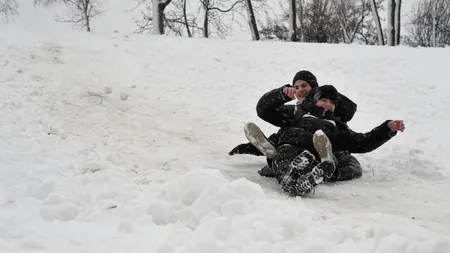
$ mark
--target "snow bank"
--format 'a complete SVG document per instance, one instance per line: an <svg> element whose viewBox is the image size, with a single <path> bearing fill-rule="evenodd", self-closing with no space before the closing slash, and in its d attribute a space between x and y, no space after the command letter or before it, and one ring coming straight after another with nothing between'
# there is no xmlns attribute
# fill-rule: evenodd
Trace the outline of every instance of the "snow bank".
<svg viewBox="0 0 450 253"><path fill-rule="evenodd" d="M126 37L65 32L23 30L19 27L2 28L0 39L0 252L25 252L36 250L47 252L397 252L450 252L448 210L450 184L447 176L450 169L447 164L449 116L444 108L449 107L447 70L450 51L443 49L419 49L288 43L233 42L152 36ZM236 144L246 142L242 128L245 122L254 121L267 133L277 130L258 119L255 113L255 103L264 92L290 82L293 73L302 68L312 69L322 83L331 83L358 103L358 111L350 126L358 131L366 131L389 118L405 119L407 130L374 152L357 156L364 168L363 178L355 181L323 185L311 197L299 199L285 197L273 179L262 178L255 172L266 163L264 158L243 156L228 157L227 152Z"/></svg>

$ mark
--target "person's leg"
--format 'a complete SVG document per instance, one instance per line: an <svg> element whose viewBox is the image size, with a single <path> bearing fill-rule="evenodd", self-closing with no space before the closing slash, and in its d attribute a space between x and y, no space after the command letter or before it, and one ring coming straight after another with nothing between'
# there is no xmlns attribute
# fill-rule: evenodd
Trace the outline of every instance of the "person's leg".
<svg viewBox="0 0 450 253"><path fill-rule="evenodd" d="M243 143L238 145L231 150L228 154L232 156L236 154L245 154L259 156L266 156L260 151L250 142L246 143ZM276 145L278 142L279 137L279 133L274 133L267 138L271 145L276 149ZM272 159L268 158L268 163L270 167Z"/></svg>
<svg viewBox="0 0 450 253"><path fill-rule="evenodd" d="M320 163L316 166L309 172L300 176L295 185L293 189L294 189L295 195L304 195L312 191L316 186L320 184L325 180L329 180L333 174L335 170L334 156L333 156L331 143L328 138L323 132L319 130L314 134L313 139L313 143L316 150L320 157Z"/></svg>
<svg viewBox="0 0 450 253"><path fill-rule="evenodd" d="M275 174L275 176L280 183L283 181L284 176L288 173L291 168L291 164L295 157L299 155L302 151L293 146L288 144L287 144L279 146L278 148L275 156L273 159L272 164L272 168Z"/></svg>
<svg viewBox="0 0 450 253"><path fill-rule="evenodd" d="M275 175L283 190L284 191L292 195L295 194L295 186L300 176L306 174L311 171L313 166L317 165L317 162L313 154L306 150L301 150L289 144L286 144L279 147L275 156L273 162L272 168Z"/></svg>
<svg viewBox="0 0 450 253"><path fill-rule="evenodd" d="M336 170L332 177L331 177L329 181L331 182L336 181L345 181L354 179L359 178L362 176L362 169L361 165L357 159L349 153L344 151L339 151L334 153L334 155L336 159Z"/></svg>
<svg viewBox="0 0 450 253"><path fill-rule="evenodd" d="M250 142L252 144L263 154L268 158L270 158L270 159L274 157L277 151L275 146L265 135L259 127L255 124L251 122L247 123L244 128L244 132L247 138Z"/></svg>

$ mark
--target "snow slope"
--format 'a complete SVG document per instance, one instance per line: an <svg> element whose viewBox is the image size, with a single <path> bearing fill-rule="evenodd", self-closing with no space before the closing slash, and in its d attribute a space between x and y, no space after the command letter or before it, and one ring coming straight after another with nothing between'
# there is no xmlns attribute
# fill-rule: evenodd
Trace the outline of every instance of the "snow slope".
<svg viewBox="0 0 450 253"><path fill-rule="evenodd" d="M11 25L1 27L0 40L0 220L0 252L153 252L163 253L214 252L450 252L449 207L448 124L450 51L446 49L422 49L264 42L237 42L152 36L101 35L26 29ZM404 119L408 129L374 152L357 156L364 168L364 176L359 180L319 186L314 195L302 199L285 197L274 179L262 178L255 172L266 163L262 157L240 156L228 157L227 152L237 144L246 142L242 128L246 121L254 121L268 133L277 130L256 117L255 104L263 93L290 81L294 73L303 67L317 74L320 84L331 83L358 103L358 111L350 126L357 131L367 131L387 119Z"/></svg>

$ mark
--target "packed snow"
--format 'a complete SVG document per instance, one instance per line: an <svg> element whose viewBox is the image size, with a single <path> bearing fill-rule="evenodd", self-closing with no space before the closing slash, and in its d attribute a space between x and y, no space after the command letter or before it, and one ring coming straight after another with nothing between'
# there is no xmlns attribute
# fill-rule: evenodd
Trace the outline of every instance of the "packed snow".
<svg viewBox="0 0 450 253"><path fill-rule="evenodd" d="M449 83L450 49L419 49L366 46L211 40L161 36L112 34L88 34L71 31L35 30L9 24L0 28L0 208L0 252L134 252L180 253L239 252L372 252L377 253L450 252L450 190L448 156L450 149L448 128L450 100ZM321 84L331 83L358 104L358 111L349 125L356 131L367 132L387 119L404 119L407 129L374 152L356 155L364 169L363 178L352 181L320 185L312 196L293 198L284 195L275 179L260 177L256 171L265 165L265 158L242 155L226 155L235 145L246 142L243 127L246 122L256 122L267 135L277 130L257 117L255 107L259 97L269 90L290 82L295 72L307 68L317 75Z"/></svg>

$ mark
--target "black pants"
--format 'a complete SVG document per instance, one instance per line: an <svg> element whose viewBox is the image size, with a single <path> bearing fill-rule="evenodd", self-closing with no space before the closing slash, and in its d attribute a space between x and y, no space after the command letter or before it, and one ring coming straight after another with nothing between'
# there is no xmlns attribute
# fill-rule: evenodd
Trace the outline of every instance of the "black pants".
<svg viewBox="0 0 450 253"><path fill-rule="evenodd" d="M276 154L272 162L272 168L275 175L279 182L281 183L281 180L290 167L292 162L300 153L304 151L303 149L299 149L289 144L285 144L277 148ZM308 162L306 166L310 168L303 168L305 173L309 172L313 166L317 165L317 162L313 157L314 161Z"/></svg>

